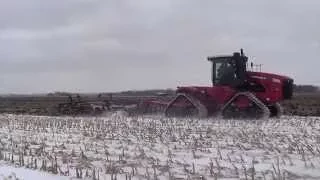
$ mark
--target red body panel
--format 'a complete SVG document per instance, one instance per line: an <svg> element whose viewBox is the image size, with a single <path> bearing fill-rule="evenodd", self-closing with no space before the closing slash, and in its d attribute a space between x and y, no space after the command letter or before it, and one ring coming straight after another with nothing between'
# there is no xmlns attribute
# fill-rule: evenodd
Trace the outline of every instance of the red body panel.
<svg viewBox="0 0 320 180"><path fill-rule="evenodd" d="M255 93L258 98L263 102L267 104L272 104L280 101L283 100L283 93L282 89L283 85L283 81L289 79L288 77L269 73L257 72L247 72L249 82L254 82L258 84L260 84L265 88L265 92L259 92Z"/></svg>
<svg viewBox="0 0 320 180"><path fill-rule="evenodd" d="M211 86L207 87L201 86L189 86L185 87L178 87L177 93L187 93L192 95L196 97L205 105L206 105L210 115L215 112L230 100L239 90L233 88L229 86ZM273 104L282 100L283 99L282 88L284 79L285 80L289 78L287 77L274 74L259 72L247 72L248 82L258 84L263 86L265 90L264 92L253 92L264 104L269 105ZM248 101L240 101L236 103L240 107L248 105Z"/></svg>
<svg viewBox="0 0 320 180"><path fill-rule="evenodd" d="M223 104L234 95L237 91L228 86L212 86L208 87L204 86L191 86L187 87L178 87L177 92L178 93L186 93L191 94L195 96L201 100L203 102L212 101L219 104Z"/></svg>
<svg viewBox="0 0 320 180"><path fill-rule="evenodd" d="M178 87L177 92L178 93L185 93L193 95L195 97L201 101L207 108L209 115L211 115L219 111L224 104L238 92L234 89L228 86L213 86L209 87L201 86L193 86L191 87Z"/></svg>

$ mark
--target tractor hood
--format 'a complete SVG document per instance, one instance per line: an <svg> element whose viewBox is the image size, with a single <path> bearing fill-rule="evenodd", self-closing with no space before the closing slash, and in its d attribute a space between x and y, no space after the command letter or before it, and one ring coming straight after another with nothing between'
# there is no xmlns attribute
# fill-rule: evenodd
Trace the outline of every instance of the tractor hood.
<svg viewBox="0 0 320 180"><path fill-rule="evenodd" d="M280 81L293 80L292 78L285 76L276 74L261 72L249 72L251 71L247 72L247 75L252 78L259 79L272 79L276 81Z"/></svg>

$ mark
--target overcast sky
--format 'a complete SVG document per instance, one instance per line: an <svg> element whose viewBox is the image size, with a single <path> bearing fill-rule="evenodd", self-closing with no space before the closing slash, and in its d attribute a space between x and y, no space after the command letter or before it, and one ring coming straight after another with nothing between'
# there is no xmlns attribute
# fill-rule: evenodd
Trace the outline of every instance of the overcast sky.
<svg viewBox="0 0 320 180"><path fill-rule="evenodd" d="M251 60L258 64L263 64L264 71L288 75L294 78L296 83L320 85L320 0L314 0L208 0L55 0L0 0L0 93L31 93L61 91L86 92L105 92L135 89L174 88L180 85L211 85L210 74L211 67L206 57L211 55L228 54L243 48Z"/></svg>

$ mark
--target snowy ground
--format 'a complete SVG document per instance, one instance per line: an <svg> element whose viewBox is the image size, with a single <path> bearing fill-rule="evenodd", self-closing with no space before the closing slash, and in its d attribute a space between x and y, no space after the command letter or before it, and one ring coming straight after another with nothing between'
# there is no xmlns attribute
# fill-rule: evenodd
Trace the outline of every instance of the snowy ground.
<svg viewBox="0 0 320 180"><path fill-rule="evenodd" d="M45 172L41 172L28 169L21 167L20 168L14 167L8 164L1 164L0 169L0 179L5 179L20 180L24 179L25 180L67 180L72 179L69 177L64 177L50 174Z"/></svg>
<svg viewBox="0 0 320 180"><path fill-rule="evenodd" d="M200 120L196 119L171 119L151 117L133 118L117 115L101 118L48 117L11 115L0 115L0 178L33 180L42 179L75 179L76 177L86 179L128 179L235 179L320 179L320 118L314 117L286 117L264 121L223 120L215 119Z"/></svg>

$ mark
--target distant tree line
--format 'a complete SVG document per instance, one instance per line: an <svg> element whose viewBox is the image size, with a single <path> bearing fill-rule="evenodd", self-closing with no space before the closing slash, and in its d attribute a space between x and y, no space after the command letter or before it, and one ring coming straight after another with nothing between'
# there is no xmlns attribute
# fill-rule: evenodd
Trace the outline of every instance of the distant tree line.
<svg viewBox="0 0 320 180"><path fill-rule="evenodd" d="M308 93L317 92L319 91L319 87L318 86L310 85L294 85L294 92L299 93Z"/></svg>
<svg viewBox="0 0 320 180"><path fill-rule="evenodd" d="M58 92L49 93L46 95L51 96L68 96L73 94L69 92L62 92L58 91Z"/></svg>
<svg viewBox="0 0 320 180"><path fill-rule="evenodd" d="M175 94L175 90L173 89L155 89L151 90L136 90L126 91L111 93L97 93L97 95L98 97L114 95L118 95L135 96L151 96L163 94L173 95ZM307 93L320 92L319 90L320 90L318 86L310 85L294 85L294 92L299 93ZM74 93L66 92L55 92L47 94L49 96L64 96L75 95Z"/></svg>
<svg viewBox="0 0 320 180"><path fill-rule="evenodd" d="M155 89L153 90L141 90L133 91L135 90L129 91L124 91L119 93L115 93L118 94L124 95L143 96L150 96L162 94L174 94L175 92L175 90L169 89Z"/></svg>

